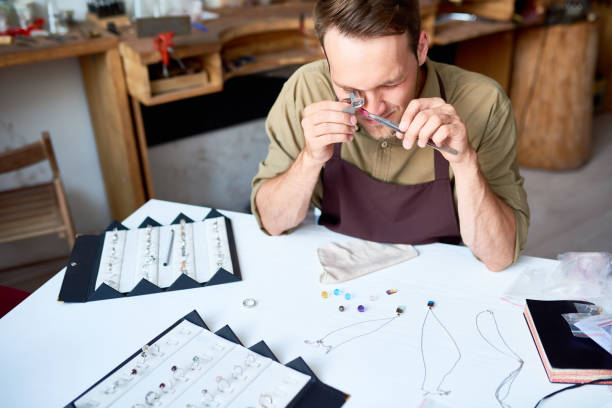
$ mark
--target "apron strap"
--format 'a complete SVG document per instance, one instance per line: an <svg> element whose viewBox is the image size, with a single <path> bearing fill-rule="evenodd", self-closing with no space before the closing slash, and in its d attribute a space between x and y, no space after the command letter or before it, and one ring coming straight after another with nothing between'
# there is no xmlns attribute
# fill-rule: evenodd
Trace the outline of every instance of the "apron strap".
<svg viewBox="0 0 612 408"><path fill-rule="evenodd" d="M340 159L341 150L342 142L337 142L339 143L334 143L333 149L333 153L332 158Z"/></svg>
<svg viewBox="0 0 612 408"><path fill-rule="evenodd" d="M440 93L441 98L446 102L446 95L444 86L440 76L439 73L436 72L437 79L439 87Z"/></svg>
<svg viewBox="0 0 612 408"><path fill-rule="evenodd" d="M449 163L438 150L434 150L435 177L436 180L449 179ZM440 93L441 98L446 102L446 95L444 86L439 73L436 72L437 79L439 87Z"/></svg>

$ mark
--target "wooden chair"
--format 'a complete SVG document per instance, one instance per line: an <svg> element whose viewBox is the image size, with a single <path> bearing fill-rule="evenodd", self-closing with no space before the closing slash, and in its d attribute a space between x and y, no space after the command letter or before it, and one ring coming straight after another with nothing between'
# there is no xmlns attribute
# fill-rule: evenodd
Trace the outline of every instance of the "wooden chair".
<svg viewBox="0 0 612 408"><path fill-rule="evenodd" d="M0 243L4 243L54 233L58 233L61 239L66 237L70 250L74 244L75 236L73 224L70 215L63 187L59 177L59 171L48 132L43 132L41 141L11 151L0 153L0 174L13 171L47 160L53 173L53 180L47 183L10 190L0 191Z"/></svg>

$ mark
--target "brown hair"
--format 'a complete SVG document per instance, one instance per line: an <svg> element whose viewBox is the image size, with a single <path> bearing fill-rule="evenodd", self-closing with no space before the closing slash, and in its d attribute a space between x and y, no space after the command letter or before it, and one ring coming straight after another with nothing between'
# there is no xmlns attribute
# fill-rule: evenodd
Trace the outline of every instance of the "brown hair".
<svg viewBox="0 0 612 408"><path fill-rule="evenodd" d="M317 0L314 9L315 30L322 45L325 34L330 27L336 27L344 36L355 37L379 37L406 33L416 55L420 29L419 0Z"/></svg>

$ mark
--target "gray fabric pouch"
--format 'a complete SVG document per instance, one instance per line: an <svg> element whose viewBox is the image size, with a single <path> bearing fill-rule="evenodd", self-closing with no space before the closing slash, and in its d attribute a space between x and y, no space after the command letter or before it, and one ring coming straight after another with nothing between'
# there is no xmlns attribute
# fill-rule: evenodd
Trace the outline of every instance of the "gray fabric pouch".
<svg viewBox="0 0 612 408"><path fill-rule="evenodd" d="M362 240L355 240L342 243L332 242L322 246L317 250L320 262L325 272L320 277L320 283L328 284L347 281L400 263L418 256L418 252L412 245L398 244L384 244Z"/></svg>

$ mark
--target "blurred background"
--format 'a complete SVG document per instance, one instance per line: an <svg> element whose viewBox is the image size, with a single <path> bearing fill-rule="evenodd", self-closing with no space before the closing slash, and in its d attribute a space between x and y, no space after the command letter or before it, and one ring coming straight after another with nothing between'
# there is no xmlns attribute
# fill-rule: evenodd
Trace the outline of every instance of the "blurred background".
<svg viewBox="0 0 612 408"><path fill-rule="evenodd" d="M46 202L29 189L26 198L0 194L0 284L33 291L64 266L71 248L70 230L80 234L101 232L113 219L122 220L150 198L249 212L250 182L267 151L268 142L264 127L265 118L284 82L298 66L322 57L313 30L310 1L215 0L207 1L80 1L76 0L24 1L0 0L0 155L40 141L42 131L48 131L54 159L9 171L9 159L0 165L0 192L25 192L29 187L52 181L55 195ZM430 58L488 75L500 83L511 99L519 132L518 156L531 210L531 224L525 255L553 258L566 251L609 251L612 246L612 6L610 1L467 0L455 1L420 0L422 28L430 34ZM31 220L27 234L18 222Z"/></svg>

